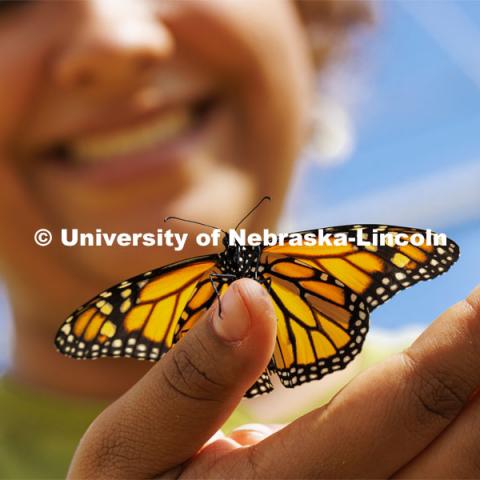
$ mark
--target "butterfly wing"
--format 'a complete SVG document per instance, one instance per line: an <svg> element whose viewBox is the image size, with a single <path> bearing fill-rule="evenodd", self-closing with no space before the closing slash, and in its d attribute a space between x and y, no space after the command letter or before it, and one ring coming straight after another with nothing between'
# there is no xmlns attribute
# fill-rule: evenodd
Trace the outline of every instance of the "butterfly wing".
<svg viewBox="0 0 480 480"><path fill-rule="evenodd" d="M204 313L213 303L217 297L217 291L221 298L228 287L228 282L220 277L213 275L214 276L206 275L199 281L191 298L187 304L177 324L174 335L174 343L182 339L188 332L194 326ZM211 273L222 273L214 269Z"/></svg>
<svg viewBox="0 0 480 480"><path fill-rule="evenodd" d="M293 237L319 232L313 230L292 234L285 245L264 248L258 273L270 292L278 318L277 339L272 363L246 394L247 398L273 390L269 374L275 370L284 386L291 387L316 379L343 368L359 353L368 329L368 312L387 300L397 292L419 281L433 278L447 270L459 257L458 246L449 239L445 247L420 245L365 247L350 243L346 246L297 246ZM221 272L216 267L218 255L210 255L180 262L134 277L103 292L89 301L66 320L58 332L55 343L59 351L74 358L94 358L106 356L157 360L188 332L214 301L218 291L223 294L229 283L213 274ZM376 230L409 237L426 231L409 228L372 225L357 225L341 227L330 227L324 232L354 235L361 227L364 240L370 240Z"/></svg>
<svg viewBox="0 0 480 480"><path fill-rule="evenodd" d="M278 374L283 385L287 387L292 387L321 378L331 372L342 369L360 352L367 332L369 315L366 304L360 296L332 276L296 259L270 255L262 261L263 271L262 276L272 297L277 319L277 337L273 360L275 365L270 368ZM249 392L255 394L259 394L269 391L260 387L268 382L264 375Z"/></svg>
<svg viewBox="0 0 480 480"><path fill-rule="evenodd" d="M270 376L270 372L275 370L266 369L262 374L256 382L247 391L244 396L247 398L253 398L260 395L271 392L274 388Z"/></svg>
<svg viewBox="0 0 480 480"><path fill-rule="evenodd" d="M285 245L264 248L264 253L285 256L299 259L332 276L365 298L370 311L389 299L399 291L423 280L431 279L447 271L459 256L459 248L453 240L447 239L444 247L425 244L416 247L411 239L416 233L428 237L428 232L416 228L379 225L351 225L325 228L324 232L333 235L339 233L344 234L350 239L355 239L360 229L364 243L373 243L375 232L392 235L392 240L395 236L402 235L401 239L408 241L406 246L362 246L350 241L344 246L321 245L309 246L300 246L296 244L297 236L316 235L318 230L299 232L290 235Z"/></svg>
<svg viewBox="0 0 480 480"><path fill-rule="evenodd" d="M215 271L217 255L208 255L169 265L131 278L99 294L74 312L59 329L55 342L56 347L61 353L77 359L105 357L130 357L141 359L158 360L181 337L177 334L184 328L190 328L214 299L209 298L202 302L198 299L203 298L205 282L209 282L209 273Z"/></svg>

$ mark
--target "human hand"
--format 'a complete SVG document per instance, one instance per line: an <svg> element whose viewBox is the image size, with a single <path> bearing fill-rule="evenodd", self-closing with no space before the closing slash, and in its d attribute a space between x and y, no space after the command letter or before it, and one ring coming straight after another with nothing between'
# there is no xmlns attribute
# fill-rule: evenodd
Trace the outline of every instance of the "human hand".
<svg viewBox="0 0 480 480"><path fill-rule="evenodd" d="M69 478L383 478L480 477L480 396L472 395L480 382L480 288L442 314L407 350L368 370L351 382L327 405L313 411L274 433L266 427L235 431L228 438L216 433L240 400L245 390L258 378L271 357L275 338L275 319L270 300L262 287L252 280L243 279L234 283L222 300L222 319L213 310L134 387L104 411L93 423L80 443L69 472Z"/></svg>

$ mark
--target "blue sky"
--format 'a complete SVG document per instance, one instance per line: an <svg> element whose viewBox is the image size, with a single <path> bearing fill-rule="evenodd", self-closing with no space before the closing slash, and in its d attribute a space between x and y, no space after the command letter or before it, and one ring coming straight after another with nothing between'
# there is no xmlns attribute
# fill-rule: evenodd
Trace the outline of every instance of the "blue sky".
<svg viewBox="0 0 480 480"><path fill-rule="evenodd" d="M316 198L321 184L322 197L330 202L341 202L378 188L393 185L461 163L476 162L480 146L480 99L478 87L455 62L452 58L403 6L403 2L384 2L380 13L382 22L369 37L364 54L363 67L369 70L364 98L359 98L360 108L354 112L357 144L353 157L343 167L321 171L321 181L316 174L306 183L309 195ZM480 2L454 2L456 8L470 12L480 26ZM432 2L423 2L431 5L430 10L431 15L441 14Z"/></svg>

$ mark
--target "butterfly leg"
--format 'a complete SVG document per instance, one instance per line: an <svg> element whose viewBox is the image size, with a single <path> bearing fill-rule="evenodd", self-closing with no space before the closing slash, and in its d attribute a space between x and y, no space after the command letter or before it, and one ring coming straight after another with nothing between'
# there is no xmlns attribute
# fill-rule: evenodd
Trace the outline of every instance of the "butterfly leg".
<svg viewBox="0 0 480 480"><path fill-rule="evenodd" d="M256 281L257 281L261 284L265 284L266 288L269 293L271 292L271 287L272 279L271 277L265 278L263 276L259 277L260 257L258 254L256 262L255 275L254 277ZM266 262L268 263L268 255L266 258Z"/></svg>
<svg viewBox="0 0 480 480"><path fill-rule="evenodd" d="M215 279L230 279L235 280L236 276L235 275L226 273L227 274L209 273L209 278L218 300L219 309L219 313L220 319L222 316L221 301L220 297L220 293L214 280Z"/></svg>
<svg viewBox="0 0 480 480"><path fill-rule="evenodd" d="M264 278L263 277L256 280L261 284L264 284L266 287L269 294L271 291L272 277Z"/></svg>

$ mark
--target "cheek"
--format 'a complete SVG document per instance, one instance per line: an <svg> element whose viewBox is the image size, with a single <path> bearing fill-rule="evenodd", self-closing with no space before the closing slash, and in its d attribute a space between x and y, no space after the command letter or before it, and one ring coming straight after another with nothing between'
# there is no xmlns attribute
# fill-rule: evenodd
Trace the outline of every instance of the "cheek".
<svg viewBox="0 0 480 480"><path fill-rule="evenodd" d="M17 134L21 129L22 121L32 107L32 103L43 82L42 73L46 57L52 43L51 28L46 28L36 14L30 15L30 6L26 5L15 20L0 18L0 231L2 232L0 250L7 264L12 259L19 259L19 264L28 264L28 259L32 252L32 230L41 223L36 206L32 207L31 192L20 176L13 161L13 156L9 150ZM29 267L18 266L28 272ZM20 250L25 255L17 255Z"/></svg>
<svg viewBox="0 0 480 480"><path fill-rule="evenodd" d="M73 2L62 2L61 8L57 2L30 2L26 5L13 8L11 17L6 18L0 17L0 149L5 147L20 128L25 116L29 114L36 97L49 79L45 78L48 65L48 59L58 47L64 44L62 40L68 32L71 36L76 9Z"/></svg>
<svg viewBox="0 0 480 480"><path fill-rule="evenodd" d="M181 13L171 26L177 38L213 69L224 75L241 96L246 96L249 110L260 111L274 123L290 120L303 121L312 94L314 69L305 32L290 1L274 0L264 0L260 2L237 0L222 2L209 0L201 1L184 0L180 5ZM268 131L268 125L262 124L263 129Z"/></svg>
<svg viewBox="0 0 480 480"><path fill-rule="evenodd" d="M0 147L4 148L9 138L14 132L21 120L23 112L26 110L35 87L35 79L39 80L40 61L41 55L37 50L32 51L34 42L27 48L25 40L21 38L21 31L12 35L7 35L0 31L0 103L1 107L0 112Z"/></svg>
<svg viewBox="0 0 480 480"><path fill-rule="evenodd" d="M248 167L258 177L262 193L268 193L278 198L282 197L288 184L292 165L306 137L313 86L314 69L310 59L306 36L290 2L266 0L262 2L248 2L235 0L230 2L187 2L190 11L177 25L179 36L198 57L204 59L225 76L230 83L234 98L242 114L241 118L244 153L243 165Z"/></svg>
<svg viewBox="0 0 480 480"><path fill-rule="evenodd" d="M48 50L51 43L50 34L39 26L35 27L29 22L20 22L11 27L0 25L0 147L4 148L21 124L23 116L28 113L36 93L41 87L43 81L42 72Z"/></svg>

